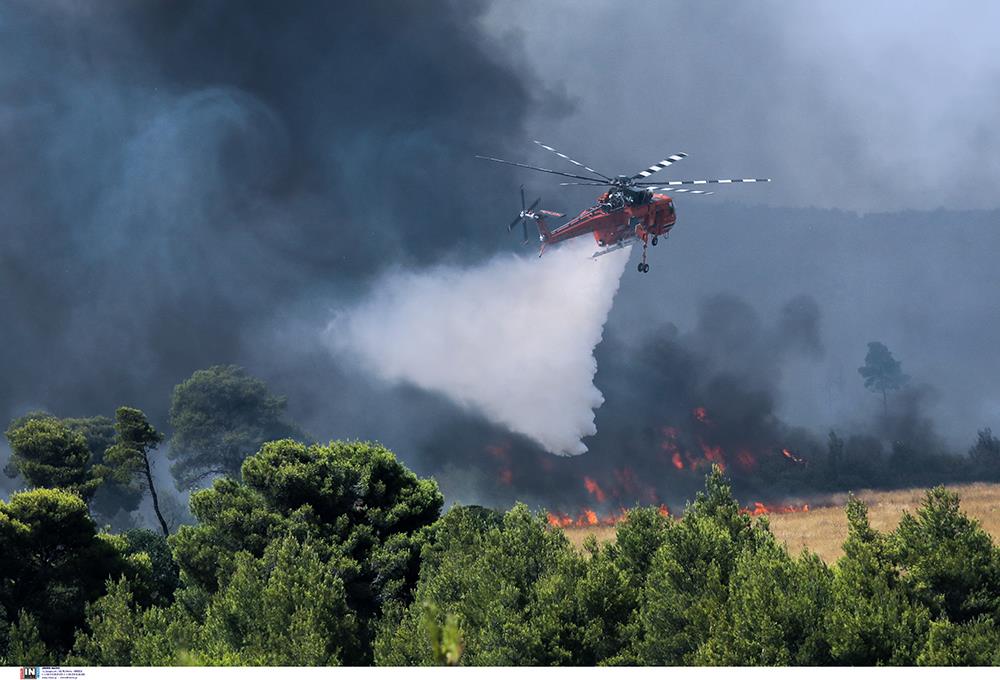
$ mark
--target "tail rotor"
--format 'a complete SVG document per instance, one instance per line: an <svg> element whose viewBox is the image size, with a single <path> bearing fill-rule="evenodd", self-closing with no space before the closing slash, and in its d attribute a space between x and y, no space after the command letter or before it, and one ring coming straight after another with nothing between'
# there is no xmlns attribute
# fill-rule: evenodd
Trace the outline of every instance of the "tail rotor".
<svg viewBox="0 0 1000 680"><path fill-rule="evenodd" d="M533 212L540 202L541 198L535 200L530 207L526 205L526 200L524 188L522 184L520 188L520 193L522 208L519 214L508 226L508 232L512 231L513 228L519 221L522 226L522 234L523 242L528 243L528 219L531 218L537 221L540 215ZM545 214L555 214L548 211L539 211Z"/></svg>

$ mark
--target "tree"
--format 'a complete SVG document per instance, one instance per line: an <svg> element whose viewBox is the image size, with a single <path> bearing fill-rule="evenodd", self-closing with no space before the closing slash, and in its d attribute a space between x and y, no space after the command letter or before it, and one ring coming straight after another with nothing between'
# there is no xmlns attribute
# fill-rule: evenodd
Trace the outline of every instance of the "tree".
<svg viewBox="0 0 1000 680"><path fill-rule="evenodd" d="M132 479L121 481L113 475L106 474L105 463L105 453L115 442L115 421L105 416L95 416L86 418L65 418L61 420L72 432L77 432L84 436L91 454L91 467L102 480L89 504L92 515L100 522L121 524L123 514L130 525L127 515L137 510L145 491Z"/></svg>
<svg viewBox="0 0 1000 680"><path fill-rule="evenodd" d="M709 640L713 626L724 615L730 578L734 570L737 556L745 549L755 549L767 532L766 524L754 525L750 517L742 513L719 467L715 465L706 479L706 488L687 509L682 520L670 525L664 542L653 558L639 614L643 633L637 642L639 662L644 664L671 665L698 663L699 651Z"/></svg>
<svg viewBox="0 0 1000 680"><path fill-rule="evenodd" d="M147 529L138 528L129 530L120 535L125 545L123 554L127 557L142 553L149 557L150 571L147 589L143 583L133 583L132 587L136 592L136 599L145 606L154 605L166 606L173 602L175 592L180 585L179 568L174 560L166 537Z"/></svg>
<svg viewBox="0 0 1000 680"><path fill-rule="evenodd" d="M1000 439L994 436L990 427L979 431L976 443L969 449L968 456L977 473L988 479L1000 478Z"/></svg>
<svg viewBox="0 0 1000 680"><path fill-rule="evenodd" d="M197 371L191 377L174 388L170 410L170 426L173 431L169 456L174 461L171 470L180 487L193 488L209 477L223 475L238 478L244 459L259 450L263 442L297 436L298 429L285 418L286 398L272 395L264 382L249 375L239 366L215 366Z"/></svg>
<svg viewBox="0 0 1000 680"><path fill-rule="evenodd" d="M121 484L134 484L139 488L150 493L153 508L164 535L169 535L169 528L161 513L151 470L150 452L157 447L164 437L150 425L142 411L128 407L119 407L116 412L115 430L116 434L115 442L107 451L104 457L104 465L108 475L113 477Z"/></svg>
<svg viewBox="0 0 1000 680"><path fill-rule="evenodd" d="M85 499L90 499L102 481L92 473L90 463L91 453L82 434L73 431L58 419L47 415L40 415L14 421L5 433L11 448L10 472L19 473L30 486L38 488L58 488L73 492Z"/></svg>
<svg viewBox="0 0 1000 680"><path fill-rule="evenodd" d="M243 463L242 482L226 477L215 480L211 488L193 493L190 505L199 525L181 527L170 540L187 589L181 596L209 605L228 584L227 577L240 567L243 552L255 559L263 558L272 543L289 535L310 546L320 560L343 581L347 605L358 623L357 644L343 646L338 657L343 663L360 664L371 661L371 642L376 622L386 607L408 603L418 575L425 530L437 519L443 500L434 481L419 479L382 446L364 442L333 442L325 446L308 446L288 439L269 443Z"/></svg>
<svg viewBox="0 0 1000 680"><path fill-rule="evenodd" d="M825 665L830 663L829 648L823 633L823 622L829 602L833 576L821 559L808 553L797 559L791 558L785 548L769 534L757 549L744 548L737 559L733 574L730 579L725 612L718 619L705 645L699 650L698 662L732 666L769 665Z"/></svg>
<svg viewBox="0 0 1000 680"><path fill-rule="evenodd" d="M884 413L887 414L887 392L898 390L908 382L909 376L902 373L901 368L901 362L895 360L886 346L880 342L869 342L864 365L857 370L864 379L864 385L868 389L883 396Z"/></svg>
<svg viewBox="0 0 1000 680"><path fill-rule="evenodd" d="M962 624L955 624L947 620L936 621L932 623L927 643L917 660L918 665L929 666L1000 666L1000 628L992 618L983 616Z"/></svg>
<svg viewBox="0 0 1000 680"><path fill-rule="evenodd" d="M440 659L435 653L433 630L452 624L460 630L463 643L461 662L468 665L557 665L594 663L581 641L586 632L581 629L576 587L585 578L584 563L561 531L552 531L543 519L534 515L521 503L504 515L501 525L488 527L462 508L449 511L429 533L429 549L436 558L423 563L420 580L411 605L393 610L380 629L375 651L376 662L382 665L435 665Z"/></svg>
<svg viewBox="0 0 1000 680"><path fill-rule="evenodd" d="M21 459L13 456L5 471L11 477L21 474L32 487L58 488L61 476L70 476L82 481L71 484L70 490L80 493L87 501L93 515L105 522L110 522L123 513L131 513L137 509L144 492L130 480L120 481L110 474L104 460L105 451L115 443L115 422L104 416L60 419L46 412L31 412L12 421L8 429L8 439L32 421L40 421L45 427L35 426L34 443ZM82 464L83 455L75 435L82 436L90 455ZM65 438L71 439L71 446L66 446ZM49 467L41 466L42 458ZM39 435L43 429L47 434Z"/></svg>
<svg viewBox="0 0 1000 680"><path fill-rule="evenodd" d="M916 600L912 588L904 579L894 557L890 540L869 525L866 505L852 496L846 507L849 528L848 537L844 544L844 555L835 565L830 608L825 620L825 633L834 663L840 665L913 665L926 637L931 618L930 611Z"/></svg>
<svg viewBox="0 0 1000 680"><path fill-rule="evenodd" d="M63 652L72 644L74 630L84 622L85 605L103 595L106 579L127 575L136 580L144 576L143 560L125 558L120 540L97 533L83 500L77 495L54 489L38 489L14 494L9 502L0 501L0 601L0 608L13 620L23 611L30 615L37 626L39 638L51 649Z"/></svg>
<svg viewBox="0 0 1000 680"><path fill-rule="evenodd" d="M972 519L960 511L958 495L940 486L927 492L924 502L913 515L906 511L892 537L904 580L919 601L937 618L945 618L959 625L984 616L1000 617L1000 552L993 546L990 536Z"/></svg>

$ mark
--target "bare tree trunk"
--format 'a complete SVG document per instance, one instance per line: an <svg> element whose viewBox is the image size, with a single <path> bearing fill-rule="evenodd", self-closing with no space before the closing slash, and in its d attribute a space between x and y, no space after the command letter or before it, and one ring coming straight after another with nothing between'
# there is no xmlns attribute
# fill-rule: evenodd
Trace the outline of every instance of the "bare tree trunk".
<svg viewBox="0 0 1000 680"><path fill-rule="evenodd" d="M156 493L151 474L151 470L147 454L144 451L143 458L146 478L152 501L154 511L163 531L164 537L169 536L169 529L161 513L158 502L158 498Z"/></svg>

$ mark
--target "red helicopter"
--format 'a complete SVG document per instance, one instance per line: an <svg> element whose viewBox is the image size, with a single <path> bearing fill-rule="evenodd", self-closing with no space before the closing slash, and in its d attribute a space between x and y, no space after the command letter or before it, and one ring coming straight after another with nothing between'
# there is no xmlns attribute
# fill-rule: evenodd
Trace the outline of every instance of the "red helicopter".
<svg viewBox="0 0 1000 680"><path fill-rule="evenodd" d="M770 178L716 179L704 180L640 181L686 157L685 153L674 154L633 175L619 175L613 178L603 174L563 154L552 147L535 140L536 144L596 176L592 177L563 172L487 156L475 156L481 159L567 177L577 180L573 182L561 182L559 186L598 186L607 188L594 205L559 227L550 230L545 223L546 217L564 217L563 214L537 208L541 198L537 199L530 207L526 207L524 187L521 187L522 210L508 227L508 232L521 221L525 240L527 242L527 219L532 219L537 224L542 255L547 245L565 241L591 232L600 248L592 257L597 257L624 247L637 239L642 242L642 257L637 269L641 273L648 272L647 245L656 246L660 236L667 236L677 220L672 197L658 191L707 195L714 193L701 189L682 188L686 185L696 185L771 182Z"/></svg>

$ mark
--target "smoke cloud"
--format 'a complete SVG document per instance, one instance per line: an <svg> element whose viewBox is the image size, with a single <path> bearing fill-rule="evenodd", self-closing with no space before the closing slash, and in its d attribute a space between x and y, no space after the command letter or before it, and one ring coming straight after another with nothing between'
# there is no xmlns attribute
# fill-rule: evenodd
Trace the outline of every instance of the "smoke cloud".
<svg viewBox="0 0 1000 680"><path fill-rule="evenodd" d="M623 249L589 262L593 244L583 239L550 251L543 260L502 254L477 267L441 266L418 272L396 270L376 282L369 298L337 315L326 332L333 349L353 353L368 371L389 382L402 382L445 394L457 404L476 411L489 420L531 438L549 452L562 455L583 454L587 449L580 439L596 433L594 412L605 400L592 381L598 367L592 352L599 342L631 249Z"/></svg>

